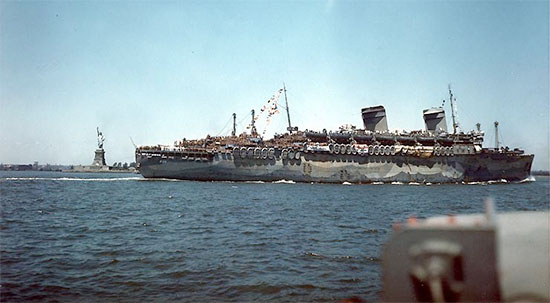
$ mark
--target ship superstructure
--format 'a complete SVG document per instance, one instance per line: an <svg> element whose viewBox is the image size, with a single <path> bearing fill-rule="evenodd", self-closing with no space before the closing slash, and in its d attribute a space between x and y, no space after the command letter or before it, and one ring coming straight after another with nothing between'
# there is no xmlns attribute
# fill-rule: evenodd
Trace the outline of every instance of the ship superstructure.
<svg viewBox="0 0 550 303"><path fill-rule="evenodd" d="M479 129L465 133L459 131L454 112L456 101L449 87L453 125L452 133L447 130L445 111L443 107L432 108L422 111L426 129L419 131L403 132L393 132L388 129L385 107L381 105L360 109L364 127L360 129L348 125L336 131L303 131L291 126L285 87L282 87L259 112L267 114L268 119L278 112L277 100L282 93L285 97L288 122L287 133L265 140L258 134L254 122L258 119L253 110L249 133L236 135L234 120L232 136L208 136L204 139L175 141L174 146L141 146L136 149L136 161L143 176L149 178L169 178L210 181L266 181L289 180L300 182L342 183L403 182L434 183L500 180L514 181L526 179L530 174L533 155L526 155L522 150L505 148L482 148L484 133Z"/></svg>

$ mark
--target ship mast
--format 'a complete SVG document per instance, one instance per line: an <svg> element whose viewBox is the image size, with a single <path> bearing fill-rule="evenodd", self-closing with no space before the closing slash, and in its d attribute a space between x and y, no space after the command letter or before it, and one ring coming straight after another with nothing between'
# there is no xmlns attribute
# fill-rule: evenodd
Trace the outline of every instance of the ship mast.
<svg viewBox="0 0 550 303"><path fill-rule="evenodd" d="M287 97L287 92L285 84L283 82L283 87L285 98L286 109L288 122L288 126L287 131L288 129L289 133L292 133L292 129L290 117L288 102Z"/></svg>
<svg viewBox="0 0 550 303"><path fill-rule="evenodd" d="M495 130L495 147L498 151L499 147L498 132L498 128L499 122L497 121L494 122Z"/></svg>
<svg viewBox="0 0 550 303"><path fill-rule="evenodd" d="M456 130L458 125L456 121L455 112L455 105L456 99L455 97L453 101L453 95L451 89L451 85L449 84L448 86L450 98L451 110L453 125L453 134L456 134Z"/></svg>
<svg viewBox="0 0 550 303"><path fill-rule="evenodd" d="M251 135L255 136L257 135L257 131L255 127L255 112L253 108L251 111Z"/></svg>
<svg viewBox="0 0 550 303"><path fill-rule="evenodd" d="M233 127L231 135L234 137L236 134L236 113L233 113L232 118L233 116Z"/></svg>

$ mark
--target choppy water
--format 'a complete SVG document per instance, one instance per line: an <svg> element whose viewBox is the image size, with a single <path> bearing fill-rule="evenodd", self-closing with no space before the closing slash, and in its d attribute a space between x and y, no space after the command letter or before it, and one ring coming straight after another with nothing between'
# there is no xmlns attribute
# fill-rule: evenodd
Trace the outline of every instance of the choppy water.
<svg viewBox="0 0 550 303"><path fill-rule="evenodd" d="M81 174L26 172L0 172L1 217L0 222L0 283L1 301L50 301L73 302L100 301L123 302L146 301L338 301L345 298L358 297L368 302L378 300L380 289L380 257L382 245L390 236L392 223L404 220L411 215L422 217L437 215L481 212L483 199L489 196L495 199L498 211L549 210L549 178L538 176L537 181L518 184L440 185L418 186L404 184L348 185L248 183L171 181L145 181L136 174Z"/></svg>

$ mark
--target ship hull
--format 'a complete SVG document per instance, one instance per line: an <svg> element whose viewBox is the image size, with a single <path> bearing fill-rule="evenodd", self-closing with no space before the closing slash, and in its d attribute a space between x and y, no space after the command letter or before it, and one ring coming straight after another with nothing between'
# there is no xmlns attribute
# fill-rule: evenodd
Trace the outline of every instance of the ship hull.
<svg viewBox="0 0 550 303"><path fill-rule="evenodd" d="M140 173L147 178L165 178L206 181L268 181L288 180L298 182L343 183L401 182L440 183L471 182L497 180L517 181L529 178L533 155L483 154L452 156L438 156L422 157L403 155L348 155L324 153L304 153L297 159L284 159L278 156L271 159L242 158L231 153L214 153L197 157L192 157L184 154L140 151L135 153Z"/></svg>

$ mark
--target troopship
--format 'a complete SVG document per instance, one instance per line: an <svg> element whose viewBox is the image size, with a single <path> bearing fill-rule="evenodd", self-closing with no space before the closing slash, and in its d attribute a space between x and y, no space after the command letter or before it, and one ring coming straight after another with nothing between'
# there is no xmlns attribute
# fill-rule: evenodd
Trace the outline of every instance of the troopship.
<svg viewBox="0 0 550 303"><path fill-rule="evenodd" d="M146 178L163 178L206 181L281 181L332 183L377 183L382 182L439 183L474 182L497 180L502 181L520 181L529 177L534 156L517 148L499 147L498 136L498 122L495 122L495 148L482 147L484 134L477 123L477 129L466 133L459 130L455 115L456 101L449 85L449 99L451 107L453 130L448 132L444 106L427 109L422 112L426 129L415 131L392 131L388 129L385 107L381 105L362 108L363 129L348 125L334 131L301 130L291 125L286 90L284 84L259 112L267 114L267 120L278 112L278 100L284 93L288 123L287 132L266 140L257 131L255 123L259 116L252 109L251 122L247 128L251 131L236 135L236 115L233 113L233 130L230 136L208 136L202 139L192 140L185 139L176 141L173 146L138 146L135 151L136 162L140 173Z"/></svg>

